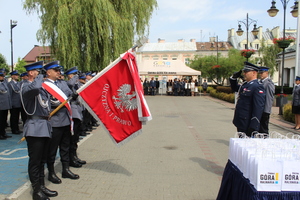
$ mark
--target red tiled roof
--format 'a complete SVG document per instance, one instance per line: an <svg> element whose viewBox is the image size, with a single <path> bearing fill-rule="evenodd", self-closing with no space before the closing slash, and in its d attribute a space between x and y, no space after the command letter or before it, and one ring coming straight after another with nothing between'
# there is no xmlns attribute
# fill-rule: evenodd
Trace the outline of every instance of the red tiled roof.
<svg viewBox="0 0 300 200"><path fill-rule="evenodd" d="M25 62L29 63L36 62L38 57L43 56L51 57L49 56L51 56L50 47L48 46L41 46L35 45L31 51L29 51L29 53L22 59L26 61Z"/></svg>

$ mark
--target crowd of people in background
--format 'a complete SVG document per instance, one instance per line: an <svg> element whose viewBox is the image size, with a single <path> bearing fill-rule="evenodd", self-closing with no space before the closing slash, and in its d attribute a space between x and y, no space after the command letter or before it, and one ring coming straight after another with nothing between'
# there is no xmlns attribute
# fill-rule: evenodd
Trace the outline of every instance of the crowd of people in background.
<svg viewBox="0 0 300 200"><path fill-rule="evenodd" d="M205 95L208 86L206 80L200 85L197 79L190 79L184 78L180 79L178 78L173 79L175 80L169 79L166 83L166 93L167 95L180 96L195 96L199 94L199 86L201 86L204 93ZM144 95L154 95L158 94L160 87L160 81L156 78L152 77L149 81L146 77L144 81L141 78L141 83L143 87L144 91Z"/></svg>

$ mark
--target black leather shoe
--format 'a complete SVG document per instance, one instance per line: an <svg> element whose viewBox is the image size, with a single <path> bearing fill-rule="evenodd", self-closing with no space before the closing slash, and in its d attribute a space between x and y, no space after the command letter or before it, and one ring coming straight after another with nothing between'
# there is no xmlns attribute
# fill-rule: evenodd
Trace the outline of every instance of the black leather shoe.
<svg viewBox="0 0 300 200"><path fill-rule="evenodd" d="M46 196L50 197L54 197L58 195L57 191L53 191L47 188L43 185L41 185L41 190Z"/></svg>
<svg viewBox="0 0 300 200"><path fill-rule="evenodd" d="M0 135L0 140L6 140L7 139L4 135Z"/></svg>
<svg viewBox="0 0 300 200"><path fill-rule="evenodd" d="M54 172L49 172L48 179L49 181L55 184L60 184L62 182L60 178L58 177L57 176Z"/></svg>
<svg viewBox="0 0 300 200"><path fill-rule="evenodd" d="M86 164L86 161L82 160L78 158L77 158L76 162L77 160L78 163L82 165Z"/></svg>
<svg viewBox="0 0 300 200"><path fill-rule="evenodd" d="M36 192L33 192L33 200L51 200L40 190Z"/></svg>
<svg viewBox="0 0 300 200"><path fill-rule="evenodd" d="M13 137L5 134L4 134L4 137L9 138Z"/></svg>
<svg viewBox="0 0 300 200"><path fill-rule="evenodd" d="M81 165L78 161L72 160L69 162L69 166L73 167L78 168L82 167L82 163Z"/></svg>
<svg viewBox="0 0 300 200"><path fill-rule="evenodd" d="M21 134L22 132L23 131L18 131L20 130L12 132L12 134Z"/></svg>
<svg viewBox="0 0 300 200"><path fill-rule="evenodd" d="M68 169L65 169L62 173L62 178L78 179L79 179L79 175L75 174Z"/></svg>

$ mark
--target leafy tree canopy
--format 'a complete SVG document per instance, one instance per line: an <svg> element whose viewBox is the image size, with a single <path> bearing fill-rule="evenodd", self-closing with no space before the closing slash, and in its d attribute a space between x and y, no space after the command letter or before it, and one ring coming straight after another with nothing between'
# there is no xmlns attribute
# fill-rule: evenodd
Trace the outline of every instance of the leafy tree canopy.
<svg viewBox="0 0 300 200"><path fill-rule="evenodd" d="M81 70L100 70L107 66L110 62L114 60L121 54L133 46L134 38L140 38L148 32L149 21L153 11L157 5L156 0L55 0L25 0L24 9L29 12L37 12L40 16L42 28L38 31L37 36L38 40L44 44L49 43L55 56L65 68L70 68L77 65Z"/></svg>
<svg viewBox="0 0 300 200"><path fill-rule="evenodd" d="M7 62L3 54L0 53L0 68L6 68L4 69L8 70L8 67Z"/></svg>
<svg viewBox="0 0 300 200"><path fill-rule="evenodd" d="M24 60L19 57L18 60L18 61L15 67L15 71L16 69L19 73L20 74L27 71L26 70L24 67L24 66L28 64L24 61L26 60Z"/></svg>
<svg viewBox="0 0 300 200"><path fill-rule="evenodd" d="M218 56L214 55L206 56L196 56L192 61L191 59L190 67L197 70L201 71L201 76L204 77L212 79L213 82L220 85L224 85L224 81L230 77L235 71L238 71L243 68L245 59L242 55L241 57L240 51L235 49L230 49L228 52L228 57L223 57L219 55Z"/></svg>

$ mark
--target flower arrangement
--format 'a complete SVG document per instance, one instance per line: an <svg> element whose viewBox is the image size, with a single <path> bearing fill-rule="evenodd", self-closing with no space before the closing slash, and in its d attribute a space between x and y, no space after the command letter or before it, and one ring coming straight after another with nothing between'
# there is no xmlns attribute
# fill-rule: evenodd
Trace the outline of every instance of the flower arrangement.
<svg viewBox="0 0 300 200"><path fill-rule="evenodd" d="M283 41L288 41L290 43L295 41L295 37L289 36L284 38L283 37L279 38L274 38L273 41L274 44L278 44L278 42Z"/></svg>
<svg viewBox="0 0 300 200"><path fill-rule="evenodd" d="M244 57L248 58L253 54L255 53L255 50L251 49L244 49L246 50L241 50L241 55Z"/></svg>
<svg viewBox="0 0 300 200"><path fill-rule="evenodd" d="M219 65L214 65L212 68L212 69L216 69L222 67Z"/></svg>
<svg viewBox="0 0 300 200"><path fill-rule="evenodd" d="M282 95L279 93L275 95L278 97L280 97ZM282 97L287 97L289 95L285 94L281 94L284 96Z"/></svg>

